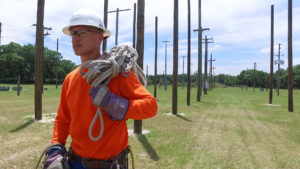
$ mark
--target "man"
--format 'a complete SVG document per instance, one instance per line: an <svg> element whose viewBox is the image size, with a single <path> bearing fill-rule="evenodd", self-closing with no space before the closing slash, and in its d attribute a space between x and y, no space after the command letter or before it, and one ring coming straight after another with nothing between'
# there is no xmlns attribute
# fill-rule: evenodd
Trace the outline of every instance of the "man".
<svg viewBox="0 0 300 169"><path fill-rule="evenodd" d="M107 91L105 94L101 93L102 89L91 87L79 72L81 65L66 76L63 84L60 103L54 124L53 137L51 143L54 145L48 149L46 153L47 159L45 164L45 168L56 168L52 166L59 166L62 168L67 165L65 161L66 152L64 147L67 138L70 134L72 141L70 147L68 163L72 169L94 168L107 169L113 169L118 167L127 168L126 164L128 141L128 134L126 120L131 119L139 120L149 118L155 116L157 111L157 105L156 100L142 85L138 80L132 70L127 77L120 73L107 84ZM100 18L94 12L87 10L80 10L74 13L70 21L70 25L62 29L64 33L71 36L74 53L80 57L82 65L91 60L101 59L100 46L103 39L110 37L110 31L105 28ZM101 125L101 119L96 121L92 130L92 137L98 136L102 124L104 129L103 134L99 140L94 140L90 138L89 131L89 127L99 107L100 107L100 112L103 117L103 122ZM97 106L93 104L95 97L100 94L104 95L103 101Z"/></svg>

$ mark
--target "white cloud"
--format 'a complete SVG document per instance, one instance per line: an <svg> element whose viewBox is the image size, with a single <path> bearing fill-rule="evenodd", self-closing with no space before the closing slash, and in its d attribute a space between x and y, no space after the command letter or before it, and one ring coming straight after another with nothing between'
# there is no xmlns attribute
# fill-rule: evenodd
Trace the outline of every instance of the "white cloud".
<svg viewBox="0 0 300 169"><path fill-rule="evenodd" d="M261 49L260 52L260 53L265 54L269 54L270 52L270 47L266 47L268 48Z"/></svg>

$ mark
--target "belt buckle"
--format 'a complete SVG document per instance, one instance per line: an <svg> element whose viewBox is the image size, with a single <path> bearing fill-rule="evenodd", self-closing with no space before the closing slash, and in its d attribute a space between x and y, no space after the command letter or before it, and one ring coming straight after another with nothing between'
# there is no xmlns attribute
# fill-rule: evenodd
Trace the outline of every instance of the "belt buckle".
<svg viewBox="0 0 300 169"><path fill-rule="evenodd" d="M82 166L85 168L87 168L86 163L86 161L90 160L87 158L82 158L81 161Z"/></svg>

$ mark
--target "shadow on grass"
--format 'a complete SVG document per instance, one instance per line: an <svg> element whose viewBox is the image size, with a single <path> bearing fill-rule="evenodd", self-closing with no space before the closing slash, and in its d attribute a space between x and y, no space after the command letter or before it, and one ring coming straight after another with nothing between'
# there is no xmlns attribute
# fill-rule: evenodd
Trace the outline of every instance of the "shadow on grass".
<svg viewBox="0 0 300 169"><path fill-rule="evenodd" d="M159 161L160 159L158 155L155 150L149 142L145 136L146 135L136 135L138 139L143 146L144 148L147 152L152 160Z"/></svg>
<svg viewBox="0 0 300 169"><path fill-rule="evenodd" d="M176 114L175 116L180 118L186 121L191 122L193 121L189 119L184 117L185 116L179 115L181 114Z"/></svg>
<svg viewBox="0 0 300 169"><path fill-rule="evenodd" d="M201 103L206 104L211 104L209 105L213 104L213 103L202 101L201 101Z"/></svg>
<svg viewBox="0 0 300 169"><path fill-rule="evenodd" d="M10 132L17 132L27 127L33 123L34 121L34 119L30 119L32 120L29 120L20 126L16 128L9 131Z"/></svg>

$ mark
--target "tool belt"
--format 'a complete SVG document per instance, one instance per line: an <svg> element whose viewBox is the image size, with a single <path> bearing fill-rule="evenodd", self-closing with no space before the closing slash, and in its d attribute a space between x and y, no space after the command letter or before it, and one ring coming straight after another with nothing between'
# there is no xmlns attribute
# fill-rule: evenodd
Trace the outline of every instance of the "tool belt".
<svg viewBox="0 0 300 169"><path fill-rule="evenodd" d="M98 168L105 169L119 169L120 167L120 165L122 169L125 165L127 169L128 163L128 157L129 149L128 147L122 151L119 155L111 157L110 160L105 160L88 158L82 157L76 154L75 154L74 150L70 147L68 157L70 163L74 162L76 161L81 163L84 168L91 169L100 169Z"/></svg>

